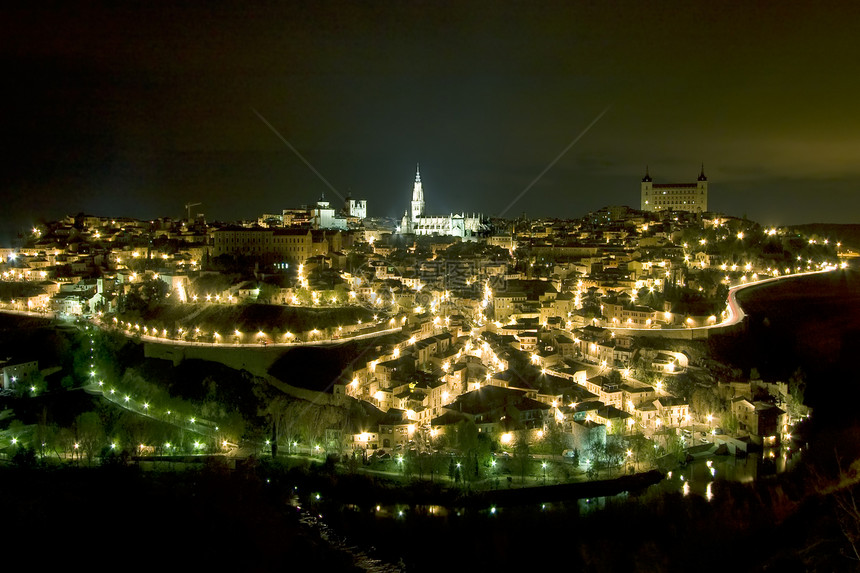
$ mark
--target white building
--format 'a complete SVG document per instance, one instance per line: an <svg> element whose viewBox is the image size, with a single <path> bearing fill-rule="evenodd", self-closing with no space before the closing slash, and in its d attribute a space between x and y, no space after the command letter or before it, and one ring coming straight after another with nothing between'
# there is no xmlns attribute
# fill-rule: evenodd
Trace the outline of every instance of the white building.
<svg viewBox="0 0 860 573"><path fill-rule="evenodd" d="M355 217L361 220L365 219L367 216L367 201L363 199L359 200L353 199L347 196L345 208L347 216L351 217Z"/></svg>
<svg viewBox="0 0 860 573"><path fill-rule="evenodd" d="M417 167L413 189L411 205L411 217L409 212L405 212L401 220L401 224L398 228L398 232L406 234L413 233L417 235L442 235L462 237L470 237L475 235L483 229L482 216L473 214L469 217L464 213L430 217L425 215L425 203L423 189L420 177L420 172Z"/></svg>
<svg viewBox="0 0 860 573"><path fill-rule="evenodd" d="M312 222L313 229L334 229L347 230L347 222L345 218L336 214L336 210L332 208L329 201L325 201L324 193L311 212Z"/></svg>
<svg viewBox="0 0 860 573"><path fill-rule="evenodd" d="M708 183L703 166L696 182L692 183L676 183L658 184L653 182L646 167L646 174L641 183L641 210L655 212L669 209L679 211L686 211L696 213L701 213L708 210Z"/></svg>
<svg viewBox="0 0 860 573"><path fill-rule="evenodd" d="M27 362L8 365L4 365L0 370L2 373L2 389L10 389L15 384L29 385L34 378L39 374L38 361Z"/></svg>

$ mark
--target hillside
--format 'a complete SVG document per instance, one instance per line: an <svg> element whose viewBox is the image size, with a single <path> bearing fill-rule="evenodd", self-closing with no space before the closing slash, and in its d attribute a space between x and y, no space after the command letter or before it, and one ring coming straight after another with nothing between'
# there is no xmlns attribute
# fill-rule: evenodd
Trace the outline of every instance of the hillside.
<svg viewBox="0 0 860 573"><path fill-rule="evenodd" d="M119 319L173 332L181 327L187 332L199 328L202 336L210 336L213 331L228 335L236 329L245 334L263 331L271 337L288 332L299 333L317 329L322 330L355 323L359 320L366 322L373 319L372 312L361 307L316 308L261 304L242 304L232 305L200 303L196 304L161 304L137 314L119 314Z"/></svg>
<svg viewBox="0 0 860 573"><path fill-rule="evenodd" d="M794 230L806 235L816 235L819 237L828 239L833 242L838 241L856 251L860 251L860 224L839 224L817 223L810 223L812 224L796 225L789 226Z"/></svg>

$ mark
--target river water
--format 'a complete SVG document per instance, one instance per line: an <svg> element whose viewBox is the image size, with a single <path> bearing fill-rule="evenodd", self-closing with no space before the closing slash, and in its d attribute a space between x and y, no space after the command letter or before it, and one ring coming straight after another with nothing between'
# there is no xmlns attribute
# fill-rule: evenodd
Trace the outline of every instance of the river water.
<svg viewBox="0 0 860 573"><path fill-rule="evenodd" d="M852 383L858 366L857 358L860 347L860 274L855 263L847 269L782 281L739 292L739 301L748 315L746 332L738 336L715 337L711 346L718 359L739 366L747 375L751 368L756 368L764 380L787 380L799 367L805 373L807 384L805 402L817 412L826 416L847 416L857 420L856 399L860 397L860 386Z"/></svg>

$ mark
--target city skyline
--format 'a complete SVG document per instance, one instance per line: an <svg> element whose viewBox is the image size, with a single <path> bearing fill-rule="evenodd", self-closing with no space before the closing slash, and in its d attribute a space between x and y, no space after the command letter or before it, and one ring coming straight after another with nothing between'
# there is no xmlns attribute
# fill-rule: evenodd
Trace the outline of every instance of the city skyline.
<svg viewBox="0 0 860 573"><path fill-rule="evenodd" d="M578 217L607 205L637 205L646 164L656 183L694 181L702 162L712 185L709 209L773 224L816 222L847 223L858 208L857 121L853 114L851 66L859 51L851 27L853 6L634 4L606 7L540 5L517 9L487 3L375 5L357 6L338 2L305 7L248 5L230 11L193 3L181 8L105 8L97 6L62 10L7 10L5 21L16 24L0 41L0 56L10 76L12 112L4 137L8 156L3 181L5 203L0 234L6 238L37 221L82 211L145 218L183 215L186 202L200 202L209 219L231 220L316 201L323 192L337 205L335 193L368 199L368 216L400 217L419 161L430 213L479 212L495 216L511 205L508 215Z"/></svg>

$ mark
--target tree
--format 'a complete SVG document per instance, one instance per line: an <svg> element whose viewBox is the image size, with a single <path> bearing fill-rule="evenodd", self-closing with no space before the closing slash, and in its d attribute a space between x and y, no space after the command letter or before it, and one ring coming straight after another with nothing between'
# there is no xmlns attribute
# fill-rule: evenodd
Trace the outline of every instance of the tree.
<svg viewBox="0 0 860 573"><path fill-rule="evenodd" d="M653 450L653 444L640 431L627 437L627 444L633 456L634 463L638 463L643 455L646 456L650 453L649 450Z"/></svg>
<svg viewBox="0 0 860 573"><path fill-rule="evenodd" d="M720 421L721 428L728 434L735 434L738 432L740 425L738 418L730 410L726 410L721 414Z"/></svg>
<svg viewBox="0 0 860 573"><path fill-rule="evenodd" d="M123 412L117 424L117 431L120 443L125 450L132 455L139 453L141 445L150 445L151 429L147 420L136 414L127 411Z"/></svg>
<svg viewBox="0 0 860 573"><path fill-rule="evenodd" d="M75 380L73 376L67 374L62 378L60 383L62 388L66 390L70 390L75 387Z"/></svg>
<svg viewBox="0 0 860 573"><path fill-rule="evenodd" d="M669 392L674 395L680 397L689 402L696 387L693 379L687 373L682 373L674 376L669 376L666 381L666 387Z"/></svg>
<svg viewBox="0 0 860 573"><path fill-rule="evenodd" d="M812 469L812 484L817 494L829 500L841 532L849 546L840 550L843 555L852 561L860 562L860 504L857 493L860 482L860 462L855 460L846 470L837 450L836 454L836 475L829 475L830 471L819 469Z"/></svg>
<svg viewBox="0 0 860 573"><path fill-rule="evenodd" d="M358 430L358 424L364 413L359 401L352 398L347 398L347 402L343 405L338 407L332 407L333 419L337 431L334 435L337 440L335 446L339 453L342 453L352 445L353 436Z"/></svg>
<svg viewBox="0 0 860 573"><path fill-rule="evenodd" d="M257 296L257 302L264 303L270 304L275 302L279 293L279 287L268 283L263 283L259 285L259 292Z"/></svg>
<svg viewBox="0 0 860 573"><path fill-rule="evenodd" d="M153 308L164 300L169 292L169 287L165 282L158 279L149 278L140 284L138 289L141 297L149 308Z"/></svg>
<svg viewBox="0 0 860 573"><path fill-rule="evenodd" d="M806 384L805 372L799 367L788 380L788 395L786 399L786 407L791 419L796 420L802 417L808 413L808 409L804 403Z"/></svg>
<svg viewBox="0 0 860 573"><path fill-rule="evenodd" d="M349 474L356 474L361 465L362 461L362 454L358 451L353 451L345 456L345 462L344 466Z"/></svg>
<svg viewBox="0 0 860 573"><path fill-rule="evenodd" d="M269 420L271 431L270 441L272 458L276 458L278 453L280 437L281 437L281 425L287 415L288 410L295 402L290 400L284 395L279 395L270 398L264 407L263 411Z"/></svg>
<svg viewBox="0 0 860 573"><path fill-rule="evenodd" d="M309 403L301 400L292 399L264 381L255 379L252 390L258 404L257 414L265 419L272 449L272 458L277 457L281 441L285 439L288 445L298 438L298 429L301 425L303 414Z"/></svg>
<svg viewBox="0 0 860 573"><path fill-rule="evenodd" d="M300 420L301 426L310 446L312 451L316 451L318 445L322 448L321 439L327 429L334 420L333 413L329 407L313 404L309 404L302 413Z"/></svg>
<svg viewBox="0 0 860 573"><path fill-rule="evenodd" d="M521 430L516 432L515 437L513 456L512 460L514 467L521 478L521 483L524 483L526 474L530 472L532 461L530 455L530 445L528 439L528 434L526 430Z"/></svg>
<svg viewBox="0 0 860 573"><path fill-rule="evenodd" d="M40 457L43 458L46 454L46 449L49 444L53 443L55 429L47 423L47 408L43 406L42 411L35 426L33 438L33 442L38 450Z"/></svg>
<svg viewBox="0 0 860 573"><path fill-rule="evenodd" d="M103 447L105 437L103 425L98 413L92 411L80 414L75 420L75 425L78 445L87 459L87 464L91 466L94 455Z"/></svg>
<svg viewBox="0 0 860 573"><path fill-rule="evenodd" d="M625 449L619 436L613 436L607 439L605 450L605 455L610 471L610 475L614 469L620 465L625 455Z"/></svg>
<svg viewBox="0 0 860 573"><path fill-rule="evenodd" d="M567 436L563 430L563 426L551 420L547 425L545 442L548 448L548 452L552 455L559 455L567 448Z"/></svg>
<svg viewBox="0 0 860 573"><path fill-rule="evenodd" d="M68 428L60 428L57 432L53 434L53 442L51 445L59 461L63 459L63 454L70 453L74 456L75 450L74 446L75 442L75 436L73 431Z"/></svg>
<svg viewBox="0 0 860 573"><path fill-rule="evenodd" d="M680 437L675 431L674 429L666 428L661 433L663 436L667 454L674 456L678 461L682 461L685 455L684 450L684 445Z"/></svg>
<svg viewBox="0 0 860 573"><path fill-rule="evenodd" d="M38 466L39 462L37 458L35 450L33 448L19 447L12 456L10 460L13 466L24 469L30 469Z"/></svg>
<svg viewBox="0 0 860 573"><path fill-rule="evenodd" d="M400 459L401 468L405 477L411 477L418 473L419 478L423 478L423 467L420 462L420 458L416 452L412 450L407 450Z"/></svg>
<svg viewBox="0 0 860 573"><path fill-rule="evenodd" d="M711 414L717 411L719 402L717 395L712 388L696 388L693 393L690 401L690 405L692 412L701 417Z"/></svg>
<svg viewBox="0 0 860 573"><path fill-rule="evenodd" d="M604 435L593 433L585 448L587 459L590 480L597 476L597 473L607 458L606 440Z"/></svg>

